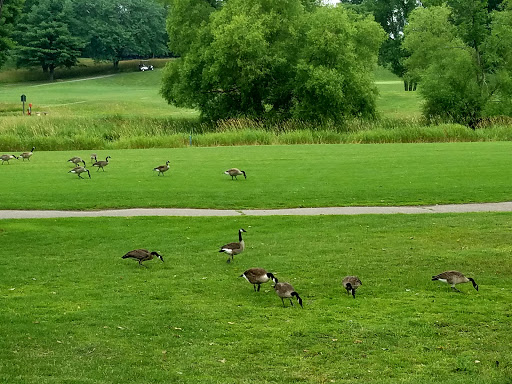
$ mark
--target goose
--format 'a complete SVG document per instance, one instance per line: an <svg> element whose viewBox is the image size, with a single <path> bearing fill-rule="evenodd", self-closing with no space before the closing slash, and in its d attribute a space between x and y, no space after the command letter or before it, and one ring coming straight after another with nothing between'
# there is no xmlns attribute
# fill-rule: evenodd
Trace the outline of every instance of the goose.
<svg viewBox="0 0 512 384"><path fill-rule="evenodd" d="M95 153L93 153L90 155L91 163L94 159L94 162L97 162L97 154Z"/></svg>
<svg viewBox="0 0 512 384"><path fill-rule="evenodd" d="M90 171L84 167L86 167L86 165L85 161L82 160L83 166L78 166L70 170L68 173L72 173L77 174L78 177L83 179L83 177L81 177L81 173L83 173L87 172L89 176L89 178L91 178Z"/></svg>
<svg viewBox="0 0 512 384"><path fill-rule="evenodd" d="M104 172L104 167L108 165L109 164L108 159L112 157L108 156L107 156L105 161L98 161L93 164L93 168L94 166L98 167L97 171L99 171L100 167Z"/></svg>
<svg viewBox="0 0 512 384"><path fill-rule="evenodd" d="M246 175L245 171L237 169L238 168L231 168L224 172L224 173L231 176L231 177L233 181L233 176L236 180L238 175L244 175L245 179L247 178Z"/></svg>
<svg viewBox="0 0 512 384"><path fill-rule="evenodd" d="M158 171L158 177L160 174L164 175L164 171L165 172L170 169L169 165L170 161L167 161L165 165L162 165L157 167L152 170L157 171Z"/></svg>
<svg viewBox="0 0 512 384"><path fill-rule="evenodd" d="M77 156L75 156L66 161L74 164L76 165L74 166L78 166L79 163L83 162L82 158Z"/></svg>
<svg viewBox="0 0 512 384"><path fill-rule="evenodd" d="M18 157L14 155L9 155L5 154L1 156L0 157L1 161L2 159L2 166L6 161L9 165L9 161L13 159L19 159Z"/></svg>
<svg viewBox="0 0 512 384"><path fill-rule="evenodd" d="M163 256L159 254L160 253L154 251L150 252L148 250L144 249L137 249L130 251L123 256L122 257L123 259L132 258L139 261L139 265L143 266L147 268L148 267L142 264L143 261L152 260L155 256L161 260L163 263L164 261Z"/></svg>
<svg viewBox="0 0 512 384"><path fill-rule="evenodd" d="M277 295L281 298L283 305L284 306L285 306L284 302L284 298L289 298L291 304L293 307L293 303L291 299L292 297L296 297L301 307L303 307L302 302L302 300L291 284L285 282L281 283L277 282L274 286Z"/></svg>
<svg viewBox="0 0 512 384"><path fill-rule="evenodd" d="M249 283L253 284L254 290L259 292L261 284L265 283L271 280L277 285L278 281L276 277L271 273L262 268L250 268L238 277L244 277Z"/></svg>
<svg viewBox="0 0 512 384"><path fill-rule="evenodd" d="M464 276L461 272L455 271L447 271L432 277L432 282L437 280L451 285L452 288L457 291L460 292L455 286L457 284L466 283L471 281L474 287L478 292L479 288L473 278Z"/></svg>
<svg viewBox="0 0 512 384"><path fill-rule="evenodd" d="M353 298L355 299L355 293L358 287L362 285L362 283L360 279L356 276L347 276L342 280L342 284L345 289L346 289L347 293L348 294L352 293Z"/></svg>
<svg viewBox="0 0 512 384"><path fill-rule="evenodd" d="M239 242L233 242L225 245L220 248L219 252L223 252L231 256L231 260L230 258L227 259L227 263L229 263L233 260L233 256L239 254L243 252L245 248L245 244L242 238L242 232L246 232L247 231L241 228L238 232L239 234Z"/></svg>
<svg viewBox="0 0 512 384"><path fill-rule="evenodd" d="M31 151L29 152L25 152L21 154L20 155L21 159L22 157L24 162L25 159L28 159L30 162L30 158L33 154L33 150L34 151L36 147L32 147Z"/></svg>

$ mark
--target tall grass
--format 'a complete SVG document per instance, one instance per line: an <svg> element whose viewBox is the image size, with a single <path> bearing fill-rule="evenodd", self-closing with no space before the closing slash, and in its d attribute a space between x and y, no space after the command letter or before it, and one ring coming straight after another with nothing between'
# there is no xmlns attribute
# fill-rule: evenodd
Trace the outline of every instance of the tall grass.
<svg viewBox="0 0 512 384"><path fill-rule="evenodd" d="M372 121L352 120L339 125L329 124L311 124L301 121L286 121L274 124L260 121L241 119L226 120L215 123L201 123L195 120L166 118L138 117L129 118L116 115L96 118L80 117L60 117L42 116L38 117L8 116L0 120L0 151L4 152L25 150L34 145L40 150L103 149L111 149L167 147L205 146L296 144L389 143L471 142L482 141L512 141L512 125L504 123L486 126L475 130L456 124L425 125L421 120L384 119Z"/></svg>

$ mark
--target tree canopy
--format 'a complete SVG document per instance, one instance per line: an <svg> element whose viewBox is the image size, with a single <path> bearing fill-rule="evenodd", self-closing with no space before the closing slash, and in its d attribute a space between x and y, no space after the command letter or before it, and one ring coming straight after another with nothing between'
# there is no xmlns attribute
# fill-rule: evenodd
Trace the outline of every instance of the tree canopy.
<svg viewBox="0 0 512 384"><path fill-rule="evenodd" d="M340 119L349 116L372 116L375 112L376 89L371 81L379 47L384 38L384 32L372 18L358 15L341 7L322 7L311 1L289 0L257 0L253 1L231 0L216 8L209 1L186 0L172 0L167 25L172 50L182 57L168 64L164 76L162 92L167 101L178 106L198 108L204 118L212 120L242 116L257 118L270 117L295 118L311 120Z"/></svg>
<svg viewBox="0 0 512 384"><path fill-rule="evenodd" d="M488 12L488 3L484 0L453 0L450 6L444 5L419 8L412 12L406 31L404 47L412 54L406 63L409 73L421 81L420 91L425 98L424 113L427 117L437 117L446 118L472 126L484 115L502 113L511 114L510 89L512 74L510 50L512 46L512 10L510 1L505 1L503 10Z"/></svg>
<svg viewBox="0 0 512 384"><path fill-rule="evenodd" d="M82 44L79 39L73 36L69 30L69 26L71 14L71 4L69 0L40 0L37 4L32 7L24 22L18 26L19 32L19 45L17 55L18 64L22 66L41 66L44 71L48 71L50 81L53 80L55 69L62 66L70 67L76 64L81 52Z"/></svg>
<svg viewBox="0 0 512 384"><path fill-rule="evenodd" d="M14 47L13 34L15 25L22 11L24 0L0 0L0 68L4 63L7 56L7 52Z"/></svg>

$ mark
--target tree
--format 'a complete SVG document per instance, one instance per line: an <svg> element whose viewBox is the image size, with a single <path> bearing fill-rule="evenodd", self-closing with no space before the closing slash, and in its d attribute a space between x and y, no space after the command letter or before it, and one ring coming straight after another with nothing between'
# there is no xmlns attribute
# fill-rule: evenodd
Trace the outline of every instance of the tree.
<svg viewBox="0 0 512 384"><path fill-rule="evenodd" d="M341 8L315 6L309 11L300 0L257 0L249 2L241 0L230 0L217 9L206 2L187 0L173 0L167 26L171 39L170 48L182 57L168 64L164 75L162 94L167 101L175 105L198 108L204 118L213 120L241 116L256 118L269 117L312 119L338 119L344 116L359 115L371 115L374 111L375 94L368 70L372 73L378 48L384 34L375 22ZM181 37L188 38L185 42L172 40Z"/></svg>
<svg viewBox="0 0 512 384"><path fill-rule="evenodd" d="M116 69L120 60L132 57L148 57L164 55L168 53L166 44L168 39L165 27L166 8L155 1L147 0L74 0L75 23L72 25L76 35L81 36L85 42L84 55L97 60L110 60Z"/></svg>
<svg viewBox="0 0 512 384"><path fill-rule="evenodd" d="M20 16L24 0L0 0L0 68L4 63L7 56L7 52L15 46L12 37L15 25Z"/></svg>
<svg viewBox="0 0 512 384"><path fill-rule="evenodd" d="M511 14L510 10L493 12L492 17L487 16L487 2L479 0L454 0L453 7L445 6L434 6L427 8L420 8L412 12L406 31L404 47L412 54L406 63L409 74L420 79L421 83L420 90L425 100L424 109L424 116L446 118L473 127L494 102L499 101L496 96L510 94L511 57L507 53L512 45L503 45L512 42Z"/></svg>
<svg viewBox="0 0 512 384"><path fill-rule="evenodd" d="M396 75L401 77L405 74L404 61L408 54L402 48L402 43L404 35L404 27L410 14L418 5L417 0L360 0L356 1L345 1L342 3L357 4L357 6L349 5L352 8L363 14L372 14L385 31L388 37L381 46L379 54L379 65L386 66Z"/></svg>
<svg viewBox="0 0 512 384"><path fill-rule="evenodd" d="M20 66L41 66L44 71L49 71L49 80L53 82L55 69L59 67L71 67L77 64L81 51L82 44L78 39L71 35L69 29L69 25L71 17L71 4L69 0L41 0L39 3L33 6L30 12L19 26L18 30L20 31L18 38L17 63Z"/></svg>

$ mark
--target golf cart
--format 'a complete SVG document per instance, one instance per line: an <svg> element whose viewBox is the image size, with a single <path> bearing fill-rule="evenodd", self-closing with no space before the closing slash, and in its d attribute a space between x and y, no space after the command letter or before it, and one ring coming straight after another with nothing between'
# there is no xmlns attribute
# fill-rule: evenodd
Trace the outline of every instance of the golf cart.
<svg viewBox="0 0 512 384"><path fill-rule="evenodd" d="M150 64L146 61L141 61L139 65L139 70L142 71L152 70L154 69L153 65L148 65Z"/></svg>

